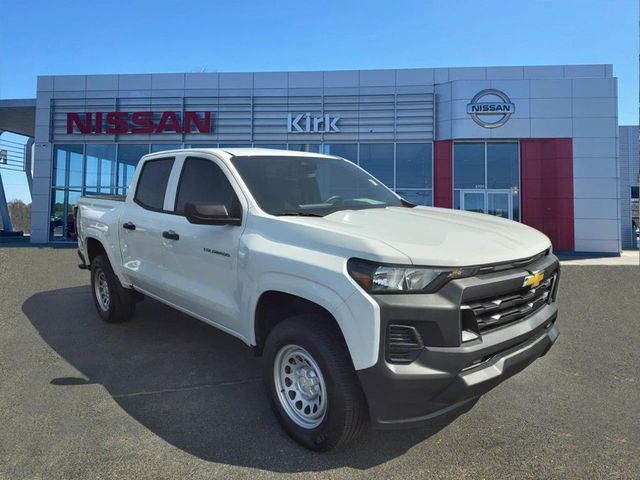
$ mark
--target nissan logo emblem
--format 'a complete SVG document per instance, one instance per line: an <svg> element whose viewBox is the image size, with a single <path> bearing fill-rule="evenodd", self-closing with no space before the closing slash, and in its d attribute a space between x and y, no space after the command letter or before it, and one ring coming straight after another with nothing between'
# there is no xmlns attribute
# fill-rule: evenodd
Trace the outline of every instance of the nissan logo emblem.
<svg viewBox="0 0 640 480"><path fill-rule="evenodd" d="M476 123L485 128L496 128L504 125L515 111L515 106L504 92L494 89L485 89L476 94L467 106L467 112Z"/></svg>

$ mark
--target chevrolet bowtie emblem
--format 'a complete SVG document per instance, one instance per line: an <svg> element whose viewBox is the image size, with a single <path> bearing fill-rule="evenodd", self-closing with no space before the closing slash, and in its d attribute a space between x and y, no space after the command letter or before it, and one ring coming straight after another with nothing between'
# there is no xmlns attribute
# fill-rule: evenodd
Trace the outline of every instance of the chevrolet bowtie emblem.
<svg viewBox="0 0 640 480"><path fill-rule="evenodd" d="M544 278L544 273L540 271L537 271L532 274L525 277L523 284L523 287L531 286L532 288L537 286L541 283Z"/></svg>

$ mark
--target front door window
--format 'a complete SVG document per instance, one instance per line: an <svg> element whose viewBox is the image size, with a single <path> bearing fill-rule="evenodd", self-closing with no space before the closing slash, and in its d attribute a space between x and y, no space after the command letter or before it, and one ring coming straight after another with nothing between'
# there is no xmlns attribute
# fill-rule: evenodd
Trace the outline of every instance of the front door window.
<svg viewBox="0 0 640 480"><path fill-rule="evenodd" d="M471 190L460 190L460 209L468 211L493 215L508 219L513 219L512 213L513 197L510 190L494 190L475 189Z"/></svg>

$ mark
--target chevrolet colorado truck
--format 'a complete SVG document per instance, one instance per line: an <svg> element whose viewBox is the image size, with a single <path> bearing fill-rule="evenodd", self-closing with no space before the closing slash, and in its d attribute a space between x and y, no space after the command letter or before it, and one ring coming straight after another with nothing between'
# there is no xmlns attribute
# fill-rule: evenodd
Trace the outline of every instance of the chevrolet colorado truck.
<svg viewBox="0 0 640 480"><path fill-rule="evenodd" d="M141 158L126 197L81 197L76 215L81 268L90 269L93 297L99 315L107 322L124 322L133 315L137 302L148 296L212 325L242 340L264 358L264 378L273 411L288 434L307 448L325 451L351 442L370 424L380 429L420 424L471 402L546 353L558 337L556 298L560 268L547 236L523 224L483 214L413 205L399 197L375 178L348 160L327 155L263 149L187 149L152 153Z"/></svg>

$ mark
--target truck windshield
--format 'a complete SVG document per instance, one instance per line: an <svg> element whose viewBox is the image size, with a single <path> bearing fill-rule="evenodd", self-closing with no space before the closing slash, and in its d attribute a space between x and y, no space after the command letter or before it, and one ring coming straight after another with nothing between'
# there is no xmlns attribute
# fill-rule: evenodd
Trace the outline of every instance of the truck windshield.
<svg viewBox="0 0 640 480"><path fill-rule="evenodd" d="M323 216L337 211L373 208L383 208L389 206L403 206L403 202L383 184L347 160L324 158L285 156L237 156L230 159L262 210L273 215Z"/></svg>

